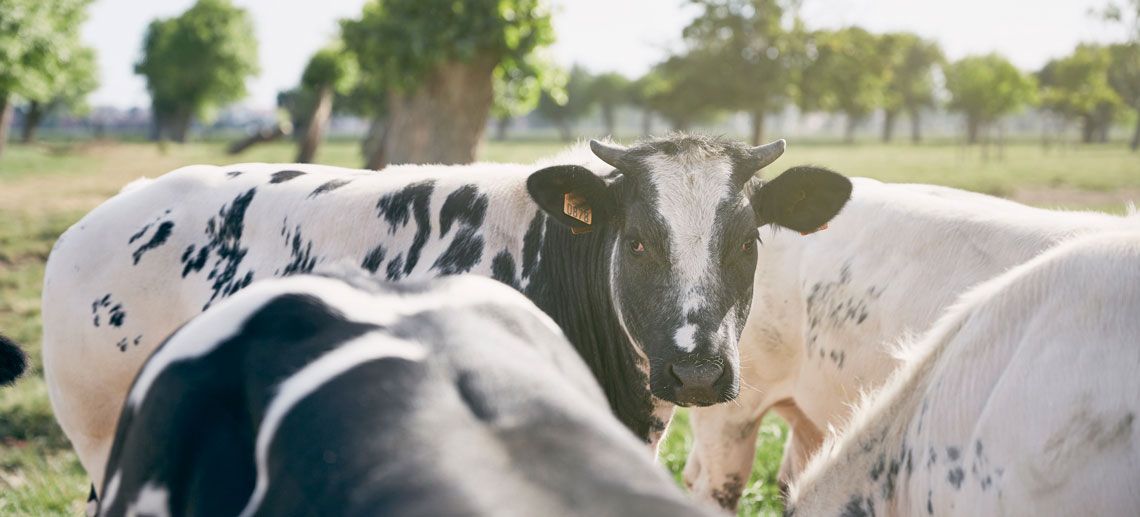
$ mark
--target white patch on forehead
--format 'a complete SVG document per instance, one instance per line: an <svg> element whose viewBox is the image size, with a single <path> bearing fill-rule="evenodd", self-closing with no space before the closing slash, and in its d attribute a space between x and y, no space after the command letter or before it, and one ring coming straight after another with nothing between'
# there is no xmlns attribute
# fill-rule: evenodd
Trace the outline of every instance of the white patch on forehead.
<svg viewBox="0 0 1140 517"><path fill-rule="evenodd" d="M695 338L697 329L695 325L687 323L679 327L674 336L675 343L678 348L686 352L692 352L696 346L696 342Z"/></svg>
<svg viewBox="0 0 1140 517"><path fill-rule="evenodd" d="M723 199L730 194L732 167L727 158L696 154L674 156L652 155L646 158L646 165L650 172L649 177L657 192L657 210L667 226L670 237L670 253L674 271L682 288L682 298L689 298L691 288L696 287L710 266L709 245L713 238L717 207Z"/></svg>

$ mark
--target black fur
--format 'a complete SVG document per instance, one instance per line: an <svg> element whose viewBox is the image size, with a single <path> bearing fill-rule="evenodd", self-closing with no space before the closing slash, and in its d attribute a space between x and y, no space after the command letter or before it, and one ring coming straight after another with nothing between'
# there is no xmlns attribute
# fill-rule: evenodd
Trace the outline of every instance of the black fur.
<svg viewBox="0 0 1140 517"><path fill-rule="evenodd" d="M1 334L0 337L0 386L9 385L22 375L27 366L27 360L25 354L17 344Z"/></svg>

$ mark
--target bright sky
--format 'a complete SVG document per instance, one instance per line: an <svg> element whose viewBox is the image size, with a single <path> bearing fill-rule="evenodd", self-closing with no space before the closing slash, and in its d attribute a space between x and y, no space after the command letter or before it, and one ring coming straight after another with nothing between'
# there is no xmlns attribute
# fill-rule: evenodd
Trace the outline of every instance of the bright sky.
<svg viewBox="0 0 1140 517"><path fill-rule="evenodd" d="M1123 30L1102 23L1087 15L1090 8L1101 7L1106 0L804 0L803 14L809 26L833 28L856 24L877 32L900 30L913 31L939 41L951 59L970 54L999 51L1025 70L1037 69L1051 58L1065 55L1080 41L1114 41L1122 39ZM594 72L615 70L636 77L678 47L681 30L696 12L683 0L553 0L558 41L551 52L563 64L581 63ZM245 103L254 108L270 108L275 104L276 92L296 84L308 57L337 33L337 19L357 16L366 0L233 0L252 13L260 49L261 75L249 82L250 96ZM149 103L144 81L133 73L146 26L153 18L174 16L188 8L194 0L96 0L83 31L83 40L97 48L102 86L92 97L93 105L144 106Z"/></svg>

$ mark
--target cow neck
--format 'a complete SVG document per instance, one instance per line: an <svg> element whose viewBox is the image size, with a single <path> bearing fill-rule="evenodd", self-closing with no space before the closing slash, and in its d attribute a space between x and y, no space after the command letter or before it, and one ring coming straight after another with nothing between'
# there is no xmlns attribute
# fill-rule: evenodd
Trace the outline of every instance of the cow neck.
<svg viewBox="0 0 1140 517"><path fill-rule="evenodd" d="M586 234L574 235L565 227L542 215L545 219L545 233L535 274L525 293L559 325L590 369L603 389L614 414L641 439L648 440L652 425L652 404L646 374L638 365L641 360L621 325L611 296L610 253L616 237L605 227Z"/></svg>

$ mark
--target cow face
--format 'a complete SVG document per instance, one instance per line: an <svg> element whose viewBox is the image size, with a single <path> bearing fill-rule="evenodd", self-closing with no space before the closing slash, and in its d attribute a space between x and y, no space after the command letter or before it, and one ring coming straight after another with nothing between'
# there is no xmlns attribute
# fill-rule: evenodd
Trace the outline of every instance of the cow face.
<svg viewBox="0 0 1140 517"><path fill-rule="evenodd" d="M799 167L763 185L755 175L784 152L783 140L753 148L707 138L687 136L652 141L627 149L591 141L592 152L615 169L604 177L578 166L555 166L532 174L527 188L542 209L576 233L597 231L609 244L609 293L624 331L648 361L651 392L657 397L683 405L708 405L733 399L739 392L739 363L737 342L750 307L753 278L757 265L757 228L764 224L775 224L803 232L814 230L832 218L849 198L851 187L846 177L821 169Z"/></svg>

